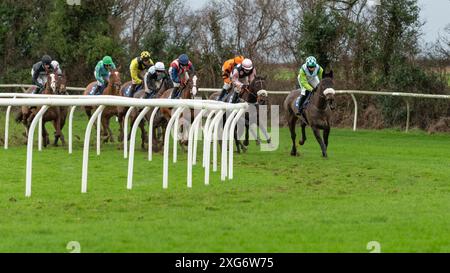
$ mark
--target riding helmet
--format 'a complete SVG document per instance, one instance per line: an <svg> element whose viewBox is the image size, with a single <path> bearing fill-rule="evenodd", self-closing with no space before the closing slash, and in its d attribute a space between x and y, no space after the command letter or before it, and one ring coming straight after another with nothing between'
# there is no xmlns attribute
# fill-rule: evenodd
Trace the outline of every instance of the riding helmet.
<svg viewBox="0 0 450 273"><path fill-rule="evenodd" d="M112 57L108 56L105 56L102 60L104 65L112 65L113 63Z"/></svg>
<svg viewBox="0 0 450 273"><path fill-rule="evenodd" d="M243 60L242 64L242 68L245 70L252 70L253 68L253 64L251 60L247 58Z"/></svg>
<svg viewBox="0 0 450 273"><path fill-rule="evenodd" d="M144 52L141 52L140 56L142 60L143 58L143 60L148 59L146 60L150 59L151 55L150 57L150 52L146 51L142 51Z"/></svg>
<svg viewBox="0 0 450 273"><path fill-rule="evenodd" d="M50 65L52 60L52 58L48 55L44 55L41 60L44 65Z"/></svg>
<svg viewBox="0 0 450 273"><path fill-rule="evenodd" d="M189 62L189 59L187 55L185 54L181 54L178 59L180 64L184 66L187 66Z"/></svg>
<svg viewBox="0 0 450 273"><path fill-rule="evenodd" d="M165 68L164 63L160 62L157 62L155 65L155 70L157 71L164 72L165 70Z"/></svg>
<svg viewBox="0 0 450 273"><path fill-rule="evenodd" d="M317 62L315 57L311 56L310 56L306 59L306 63L307 67L315 67L317 66Z"/></svg>

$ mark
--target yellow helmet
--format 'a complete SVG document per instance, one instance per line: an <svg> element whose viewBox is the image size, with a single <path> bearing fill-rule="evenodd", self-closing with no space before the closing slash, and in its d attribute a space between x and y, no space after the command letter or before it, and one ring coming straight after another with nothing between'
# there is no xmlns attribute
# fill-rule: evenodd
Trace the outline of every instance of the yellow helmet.
<svg viewBox="0 0 450 273"><path fill-rule="evenodd" d="M150 52L146 51L142 51L140 55L141 59L150 59Z"/></svg>

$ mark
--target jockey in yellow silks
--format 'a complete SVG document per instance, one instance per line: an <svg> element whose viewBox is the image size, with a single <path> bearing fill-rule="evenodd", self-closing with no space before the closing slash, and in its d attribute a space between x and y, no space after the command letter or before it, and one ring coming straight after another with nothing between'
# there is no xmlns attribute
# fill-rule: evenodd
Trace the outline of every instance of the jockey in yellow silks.
<svg viewBox="0 0 450 273"><path fill-rule="evenodd" d="M154 64L150 57L150 53L147 51L143 51L140 55L140 57L137 57L132 60L130 66L130 72L132 80L132 84L130 92L130 95L132 98L136 90L136 88L142 84L143 77L142 72L147 70L149 68L154 65Z"/></svg>

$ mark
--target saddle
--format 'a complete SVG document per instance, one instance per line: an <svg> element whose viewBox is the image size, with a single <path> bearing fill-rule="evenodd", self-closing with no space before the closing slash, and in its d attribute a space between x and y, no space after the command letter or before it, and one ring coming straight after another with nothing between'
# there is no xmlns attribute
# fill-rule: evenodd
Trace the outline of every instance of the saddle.
<svg viewBox="0 0 450 273"><path fill-rule="evenodd" d="M303 104L303 111L305 110L308 105L310 101L311 95L312 97L312 91L305 100L305 102ZM299 96L298 96L295 102L295 105L298 111L300 108L300 100L302 95L301 95Z"/></svg>
<svg viewBox="0 0 450 273"><path fill-rule="evenodd" d="M129 85L124 91L124 96L132 98L134 96L131 93L131 85ZM134 93L135 94L143 88L143 84L141 84L137 86L136 85L136 89Z"/></svg>
<svg viewBox="0 0 450 273"><path fill-rule="evenodd" d="M97 95L98 84L94 84L88 94L89 95Z"/></svg>

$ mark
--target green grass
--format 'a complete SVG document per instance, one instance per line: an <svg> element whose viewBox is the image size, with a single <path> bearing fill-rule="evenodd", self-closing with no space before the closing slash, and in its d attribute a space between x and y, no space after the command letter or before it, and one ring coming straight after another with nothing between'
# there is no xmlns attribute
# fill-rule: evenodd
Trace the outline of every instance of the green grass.
<svg viewBox="0 0 450 273"><path fill-rule="evenodd" d="M224 183L220 181L220 173L212 173L210 186L203 186L203 169L199 166L194 167L194 182L192 190L186 188L186 154L180 152L179 164L170 164L169 189L162 190L162 155L156 155L153 162L146 161L146 153L138 150L135 162L134 188L130 191L126 190L127 162L117 144L103 145L101 157L97 157L91 148L88 194L80 194L83 127L88 121L78 112L75 133L82 138L75 141L74 154L69 157L66 148L50 147L41 152L34 151L33 185L31 198L24 198L26 146L15 144L7 151L0 149L0 252L68 252L65 247L69 241L80 241L82 252L368 252L366 246L369 241L381 242L381 252L450 252L450 135L428 135L422 132L405 133L393 130L353 132L347 129L333 129L330 136L329 159L322 159L319 147L308 128L308 142L300 149L301 157L290 157L290 138L286 129L282 129L279 149L274 152L259 152L253 141L247 154L235 155L235 179ZM13 133L18 136L23 129L18 125L12 124ZM20 143L19 137L13 137L12 142Z"/></svg>

